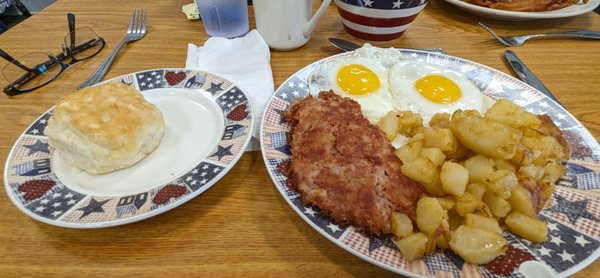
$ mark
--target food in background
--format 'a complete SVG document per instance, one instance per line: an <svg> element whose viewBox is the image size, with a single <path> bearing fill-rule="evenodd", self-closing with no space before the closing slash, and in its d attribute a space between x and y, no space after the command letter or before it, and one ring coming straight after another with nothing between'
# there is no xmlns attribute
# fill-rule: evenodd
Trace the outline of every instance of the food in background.
<svg viewBox="0 0 600 278"><path fill-rule="evenodd" d="M528 12L538 12L551 11L561 9L573 5L581 3L585 4L588 3L588 0L465 0L466 2L477 5L490 8L497 9L513 11Z"/></svg>

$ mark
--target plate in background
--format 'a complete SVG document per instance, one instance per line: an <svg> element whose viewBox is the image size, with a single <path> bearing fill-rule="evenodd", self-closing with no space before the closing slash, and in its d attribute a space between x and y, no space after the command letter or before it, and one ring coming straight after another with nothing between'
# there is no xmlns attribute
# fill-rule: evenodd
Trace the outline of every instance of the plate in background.
<svg viewBox="0 0 600 278"><path fill-rule="evenodd" d="M524 12L508 11L484 7L473 4L471 4L461 0L445 0L445 1L454 5L461 9L473 14L488 18L501 20L514 21L526 21L540 19L549 19L571 17L581 15L592 11L600 5L600 0L590 0L585 4L582 3L573 5L559 10L544 12Z"/></svg>

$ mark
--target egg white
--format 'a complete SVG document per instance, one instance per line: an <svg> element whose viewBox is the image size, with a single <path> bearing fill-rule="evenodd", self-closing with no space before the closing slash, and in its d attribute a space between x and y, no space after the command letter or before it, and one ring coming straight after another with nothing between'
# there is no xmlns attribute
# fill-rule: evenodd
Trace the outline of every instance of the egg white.
<svg viewBox="0 0 600 278"><path fill-rule="evenodd" d="M389 112L394 110L393 100L389 86L388 76L390 67L402 58L400 52L394 49L385 49L373 47L367 44L361 48L357 49L351 56L345 56L330 60L322 64L313 72L309 78L309 87L311 94L316 94L322 91L332 90L341 96L350 98L356 101L360 104L363 115L372 123L376 123ZM337 78L337 74L341 68L351 64L361 65L369 69L376 74L380 82L380 88L374 92L361 95L353 95L346 92L338 86Z"/></svg>
<svg viewBox="0 0 600 278"><path fill-rule="evenodd" d="M398 110L408 110L419 113L422 116L424 125L428 125L431 118L437 113L447 113L451 114L455 111L460 109L462 110L473 109L483 113L489 106L484 98L483 94L479 88L461 72L441 66L415 61L400 61L392 66L390 70L390 84L391 90L394 100L394 107ZM417 90L415 86L416 81L424 76L433 74L443 76L454 82L460 89L461 93L461 97L457 100L451 103L443 104L433 102L422 96Z"/></svg>

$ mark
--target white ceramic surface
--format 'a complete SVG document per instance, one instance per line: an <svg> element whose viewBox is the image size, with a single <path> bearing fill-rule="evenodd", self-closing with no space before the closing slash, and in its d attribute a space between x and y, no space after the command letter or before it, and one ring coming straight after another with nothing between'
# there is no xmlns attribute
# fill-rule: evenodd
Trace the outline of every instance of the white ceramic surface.
<svg viewBox="0 0 600 278"><path fill-rule="evenodd" d="M547 19L571 17L581 15L592 11L600 5L600 0L589 0L589 2L585 4L582 3L574 5L558 10L546 12L524 12L508 11L488 8L468 3L461 0L444 0L447 2L452 4L461 9L473 14L492 19L511 21L525 21L541 19Z"/></svg>

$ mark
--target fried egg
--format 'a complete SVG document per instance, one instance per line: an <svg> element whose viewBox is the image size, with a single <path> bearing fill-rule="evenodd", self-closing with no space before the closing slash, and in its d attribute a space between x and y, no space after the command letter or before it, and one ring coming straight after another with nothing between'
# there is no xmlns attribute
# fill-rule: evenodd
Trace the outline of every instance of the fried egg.
<svg viewBox="0 0 600 278"><path fill-rule="evenodd" d="M348 56L343 56L332 59L322 64L313 72L309 78L309 87L311 94L316 94L322 91L332 90L341 96L350 98L356 101L360 104L363 115L373 123L377 122L382 118L390 111L394 109L388 78L390 67L398 61L402 59L400 52L392 48L388 49L378 48L366 44Z"/></svg>
<svg viewBox="0 0 600 278"><path fill-rule="evenodd" d="M451 114L458 109L466 110L471 109L477 110L482 113L489 108L488 102L478 87L461 72L441 66L415 61L401 61L393 65L390 71L390 85L394 100L394 107L398 110L408 110L419 113L423 118L423 123L427 125L434 114L443 112Z"/></svg>

